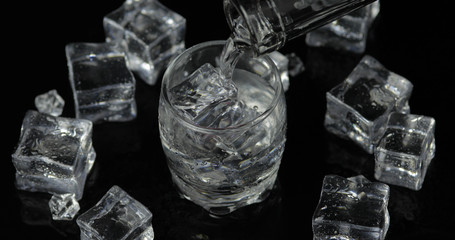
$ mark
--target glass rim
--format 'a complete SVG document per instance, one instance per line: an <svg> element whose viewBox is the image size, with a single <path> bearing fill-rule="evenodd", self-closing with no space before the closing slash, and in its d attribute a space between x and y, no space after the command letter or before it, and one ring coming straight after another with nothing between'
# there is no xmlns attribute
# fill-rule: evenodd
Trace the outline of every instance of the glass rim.
<svg viewBox="0 0 455 240"><path fill-rule="evenodd" d="M194 53L201 49L211 47L220 46L224 46L227 40L211 40L194 45L188 48L172 60L168 66L163 76L161 87L161 95L166 104L170 106L169 110L183 122L188 127L195 129L201 132L217 132L238 131L238 130L250 128L265 120L277 106L280 98L283 93L283 89L280 75L276 66L272 60L268 55L263 55L259 57L264 59L272 69L272 73L278 82L275 91L274 97L271 103L265 111L254 118L244 123L222 128L208 127L195 124L194 122L182 115L180 111L173 106L170 100L166 83L172 74L173 69L182 59L186 59Z"/></svg>

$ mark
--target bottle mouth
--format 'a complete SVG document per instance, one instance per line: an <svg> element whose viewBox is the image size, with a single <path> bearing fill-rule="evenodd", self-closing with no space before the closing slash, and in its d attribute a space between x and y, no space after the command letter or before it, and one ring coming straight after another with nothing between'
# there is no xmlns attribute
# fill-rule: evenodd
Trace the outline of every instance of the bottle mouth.
<svg viewBox="0 0 455 240"><path fill-rule="evenodd" d="M232 33L237 47L241 49L252 49L255 55L258 56L281 48L285 41L284 28L282 24L280 15L274 11L269 11L270 6L274 3L270 1L248 1L240 3L240 0L223 0L225 16Z"/></svg>
<svg viewBox="0 0 455 240"><path fill-rule="evenodd" d="M251 37L255 34L252 34L253 30L250 28L250 24L248 23L248 19L246 10L239 4L237 0L224 0L223 2L225 15L228 25L232 32L234 38L238 47L245 47L252 44L254 41Z"/></svg>

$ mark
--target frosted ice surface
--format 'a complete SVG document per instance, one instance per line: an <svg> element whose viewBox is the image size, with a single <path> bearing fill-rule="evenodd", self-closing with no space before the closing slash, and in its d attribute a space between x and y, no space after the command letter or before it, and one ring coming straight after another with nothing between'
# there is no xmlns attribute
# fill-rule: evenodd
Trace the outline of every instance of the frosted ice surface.
<svg viewBox="0 0 455 240"><path fill-rule="evenodd" d="M301 58L295 53L289 53L284 55L288 58L288 72L290 77L294 77L300 74L305 71L305 67L303 62Z"/></svg>

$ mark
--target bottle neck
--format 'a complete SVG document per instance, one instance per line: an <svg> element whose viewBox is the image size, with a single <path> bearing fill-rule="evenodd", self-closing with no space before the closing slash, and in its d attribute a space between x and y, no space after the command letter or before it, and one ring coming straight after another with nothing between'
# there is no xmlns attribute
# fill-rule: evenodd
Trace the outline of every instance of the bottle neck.
<svg viewBox="0 0 455 240"><path fill-rule="evenodd" d="M238 48L251 49L252 47L254 54L259 55L273 51L272 49L278 49L283 46L286 38L284 26L280 22L281 19L278 13L274 12L275 8L273 6L273 1L269 0L265 0L261 1L257 0L224 0L224 9L228 24L231 30L235 42Z"/></svg>
<svg viewBox="0 0 455 240"><path fill-rule="evenodd" d="M289 40L297 37L337 19L351 12L367 5L376 0L224 0L224 9L228 24L232 31L237 47L241 49L246 48L253 49L255 55L260 55L280 49Z"/></svg>

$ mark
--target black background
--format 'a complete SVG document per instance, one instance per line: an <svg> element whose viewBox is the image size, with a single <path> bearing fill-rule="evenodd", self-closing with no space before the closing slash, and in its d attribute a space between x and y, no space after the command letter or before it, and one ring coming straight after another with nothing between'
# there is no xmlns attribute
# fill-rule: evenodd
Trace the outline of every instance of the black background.
<svg viewBox="0 0 455 240"><path fill-rule="evenodd" d="M134 121L122 123L102 123L94 126L93 145L97 153L96 163L87 181L81 204L80 214L95 204L112 185L118 185L152 211L156 239L312 239L311 218L318 201L323 177L327 174L336 174L346 177L362 174L373 181L374 159L352 143L338 139L325 131L323 124L325 109L325 92L344 79L363 56L328 49L307 47L303 36L289 42L280 52L286 53L295 52L303 59L306 69L304 73L291 79L290 89L286 94L288 109L288 127L286 148L279 173L277 186L265 202L247 207L221 219L213 219L201 208L179 197L173 187L160 144L157 121L157 108L160 84L149 86L138 78L136 96L139 116ZM378 59L386 68L410 80L415 85L410 102L412 113L430 116L436 118L436 155L430 166L422 189L418 192L392 185L389 204L390 226L386 239L391 240L420 239L450 239L455 213L453 155L454 137L453 122L454 98L453 81L454 27L449 5L402 0L383 0L381 4L381 12L369 32L366 53ZM74 117L74 105L69 81L64 48L69 42L104 42L102 17L122 5L122 0L82 1L37 1L4 6L3 58L2 69L3 87L2 102L6 109L2 114L2 126L8 135L3 137L2 156L4 166L1 171L4 176L2 197L9 199L2 206L4 221L2 239L79 239L79 230L74 221L52 221L47 206L50 195L17 191L14 186L14 168L11 162L11 155L18 141L22 120L27 109L34 109L34 97L55 88L65 100L64 117ZM230 33L223 13L221 0L178 1L162 0L163 4L187 18L186 47L205 41L226 39Z"/></svg>

